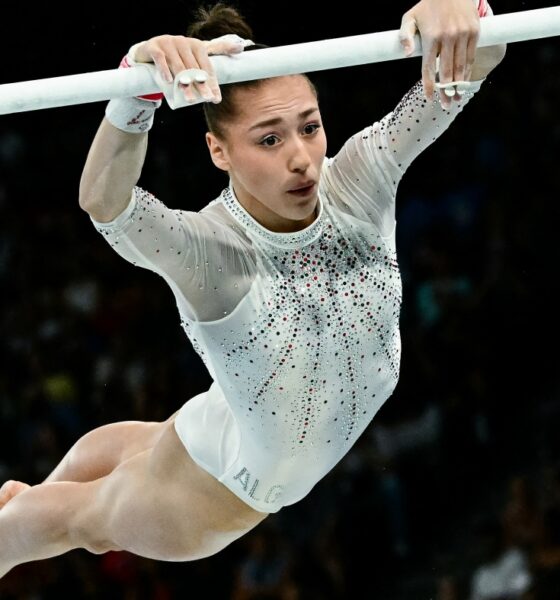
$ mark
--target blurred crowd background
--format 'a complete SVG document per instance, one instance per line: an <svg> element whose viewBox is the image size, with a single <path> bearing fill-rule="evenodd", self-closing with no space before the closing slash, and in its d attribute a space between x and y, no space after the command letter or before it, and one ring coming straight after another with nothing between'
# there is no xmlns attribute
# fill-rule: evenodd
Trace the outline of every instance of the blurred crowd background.
<svg viewBox="0 0 560 600"><path fill-rule="evenodd" d="M399 386L352 451L302 502L284 509L217 556L193 563L163 563L118 552L95 557L84 550L18 567L0 582L0 598L8 600L83 599L162 600L199 597L240 600L329 600L353 598L388 600L560 600L560 420L558 284L559 157L560 40L548 39L511 44L506 57L450 129L412 164L398 190L397 241L404 286L402 322L403 360ZM0 116L0 336L0 481L11 478L39 484L80 436L94 427L120 420L162 420L210 385L210 377L182 331L172 294L159 277L128 264L113 252L77 205L82 165L104 110L105 102ZM174 0L157 4L82 6L63 30L62 9L53 3L32 10L24 22L4 20L0 27L6 46L1 83L116 68L130 44L160 33L182 33L194 4ZM140 184L172 207L199 210L218 195L227 182L212 166L205 147L201 107L172 111L166 105L159 110ZM420 58L315 73L331 157L351 134L388 113L420 77ZM323 3L259 3L254 0L236 4L254 26L256 41L278 45L395 29L410 5L401 1L364 8L357 4L327 11ZM518 12L552 4L494 0L495 13Z"/></svg>

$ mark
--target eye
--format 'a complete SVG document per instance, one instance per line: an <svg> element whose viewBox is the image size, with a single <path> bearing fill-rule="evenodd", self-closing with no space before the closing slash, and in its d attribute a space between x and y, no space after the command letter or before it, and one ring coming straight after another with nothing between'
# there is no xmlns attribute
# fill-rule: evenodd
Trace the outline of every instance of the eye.
<svg viewBox="0 0 560 600"><path fill-rule="evenodd" d="M316 131L320 129L321 125L318 123L309 123L305 125L303 130L306 135L311 135L315 133L316 133Z"/></svg>
<svg viewBox="0 0 560 600"><path fill-rule="evenodd" d="M276 145L276 141L280 138L274 135L269 135L259 142L260 145L270 147Z"/></svg>

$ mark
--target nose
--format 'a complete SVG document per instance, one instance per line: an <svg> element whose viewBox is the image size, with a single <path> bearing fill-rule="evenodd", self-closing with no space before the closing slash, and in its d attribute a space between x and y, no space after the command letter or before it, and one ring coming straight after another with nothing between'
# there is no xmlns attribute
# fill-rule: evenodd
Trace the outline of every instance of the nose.
<svg viewBox="0 0 560 600"><path fill-rule="evenodd" d="M311 161L309 153L304 141L300 138L296 138L290 147L290 151L288 165L290 172L303 173L309 168Z"/></svg>

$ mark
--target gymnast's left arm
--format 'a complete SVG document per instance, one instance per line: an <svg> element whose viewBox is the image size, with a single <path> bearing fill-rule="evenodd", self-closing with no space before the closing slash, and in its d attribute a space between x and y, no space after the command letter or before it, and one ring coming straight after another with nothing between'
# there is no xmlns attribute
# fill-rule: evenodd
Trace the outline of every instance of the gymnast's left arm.
<svg viewBox="0 0 560 600"><path fill-rule="evenodd" d="M327 187L340 202L340 209L349 211L357 218L374 223L383 236L391 235L395 226L395 199L398 185L407 168L415 158L442 135L479 89L489 72L501 62L505 54L505 45L476 49L479 33L479 18L493 14L486 0L422 0L403 16L399 37L406 53L414 51L414 35L419 32L423 47L422 79L409 90L395 108L380 120L358 132L348 140L334 158L327 161L324 173ZM437 80L442 83L465 81L464 86L451 99L442 91L435 92Z"/></svg>

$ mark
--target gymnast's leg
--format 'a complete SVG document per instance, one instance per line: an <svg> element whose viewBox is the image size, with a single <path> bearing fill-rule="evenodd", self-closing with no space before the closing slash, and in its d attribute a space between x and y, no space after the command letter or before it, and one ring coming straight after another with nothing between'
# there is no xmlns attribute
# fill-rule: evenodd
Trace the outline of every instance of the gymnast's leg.
<svg viewBox="0 0 560 600"><path fill-rule="evenodd" d="M161 435L167 423L174 419L176 413L164 422L125 421L102 426L91 431L78 440L67 453L59 464L45 480L45 482L66 481L82 482L91 481L110 473L120 464L132 456L153 447Z"/></svg>
<svg viewBox="0 0 560 600"><path fill-rule="evenodd" d="M116 467L110 474L89 482L48 482L28 488L10 500L0 511L0 577L18 564L59 555L76 548L84 548L97 554L112 550L125 550L144 557L170 561L193 560L214 554L260 523L268 515L253 510L192 460L177 435L172 419L166 425L154 447L136 454Z"/></svg>
<svg viewBox="0 0 560 600"><path fill-rule="evenodd" d="M108 424L90 431L76 442L53 471L44 482L66 481L81 482L92 481L110 473L121 463L136 454L154 446L161 435L166 424L174 418L175 414L164 422L152 422L130 421ZM9 500L29 487L26 483L15 481L7 481L0 489L0 508L6 504Z"/></svg>

